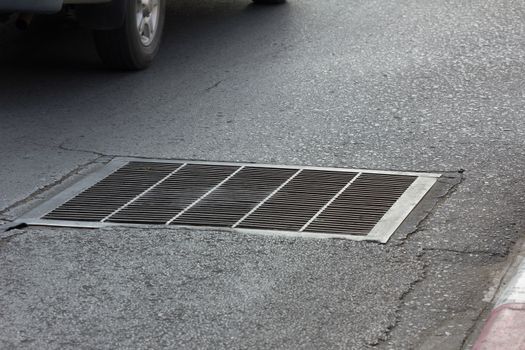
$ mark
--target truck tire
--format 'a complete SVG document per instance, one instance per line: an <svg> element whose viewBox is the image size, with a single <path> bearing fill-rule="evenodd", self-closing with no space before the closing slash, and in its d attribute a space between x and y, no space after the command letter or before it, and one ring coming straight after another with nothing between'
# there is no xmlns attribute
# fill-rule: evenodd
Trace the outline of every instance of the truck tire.
<svg viewBox="0 0 525 350"><path fill-rule="evenodd" d="M94 30L94 37L97 50L104 64L111 68L125 70L138 70L146 68L153 60L159 49L161 40L165 17L165 0L129 0L129 6L125 6L124 22L118 28L107 30Z"/></svg>

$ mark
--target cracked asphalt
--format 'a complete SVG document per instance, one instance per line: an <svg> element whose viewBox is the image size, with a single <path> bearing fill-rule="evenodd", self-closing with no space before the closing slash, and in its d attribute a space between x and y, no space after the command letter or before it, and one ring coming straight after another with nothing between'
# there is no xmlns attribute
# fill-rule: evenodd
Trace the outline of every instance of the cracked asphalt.
<svg viewBox="0 0 525 350"><path fill-rule="evenodd" d="M429 213L423 221L410 223L411 229L398 233L385 245L344 241L244 235L222 232L175 229L109 229L93 230L31 227L14 230L0 241L0 348L40 349L149 348L458 349L470 346L524 227L525 61L525 6L522 1L338 0L291 0L286 6L260 7L241 0L191 1L170 1L164 41L159 57L150 69L133 74L107 71L99 64L89 33L64 17L38 18L28 32L18 32L8 25L0 27L0 223L9 221L116 155L161 158L192 159L445 172L444 188L421 213Z"/></svg>

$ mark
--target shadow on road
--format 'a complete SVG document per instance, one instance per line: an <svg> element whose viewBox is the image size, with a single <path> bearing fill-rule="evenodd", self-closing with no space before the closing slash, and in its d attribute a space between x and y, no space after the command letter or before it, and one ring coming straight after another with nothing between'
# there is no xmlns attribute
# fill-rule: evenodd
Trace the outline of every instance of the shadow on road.
<svg viewBox="0 0 525 350"><path fill-rule="evenodd" d="M152 97L170 87L170 94L186 89L182 80L207 84L213 70L224 72L227 66L235 67L236 62L248 61L253 53L275 51L276 42L287 42L287 24L292 11L292 5L274 6L257 6L248 1L186 1L169 1L163 43L156 61L149 69L139 72L117 72L106 69L99 60L89 31L78 26L72 19L62 15L37 17L28 31L20 32L11 25L0 26L0 107L0 119L17 117L30 118L29 110L33 111L37 108L69 110L76 108L79 101L98 101L98 97L102 97L100 104L102 109L109 106L128 103L129 96L143 94L144 98ZM71 116L55 116L55 121Z"/></svg>
<svg viewBox="0 0 525 350"><path fill-rule="evenodd" d="M245 1L232 1L228 2L206 1L178 1L169 3L162 47L158 58L150 70L162 69L168 64L172 70L175 65L184 65L204 52L213 57L215 50L229 49L228 45L233 41L242 41L242 47L235 46L243 52L232 52L232 55L240 55L244 52L250 52L272 42L277 37L285 34L287 18L290 14L290 6L257 6ZM32 78L26 82L31 85L37 79L44 77L48 79L59 80L65 77L77 80L85 76L92 78L101 77L107 79L124 74L129 75L129 72L113 72L106 69L99 60L89 31L79 26L72 18L65 15L36 17L28 31L17 31L12 23L0 26L0 72L3 78L0 83L2 89L22 84L20 77Z"/></svg>

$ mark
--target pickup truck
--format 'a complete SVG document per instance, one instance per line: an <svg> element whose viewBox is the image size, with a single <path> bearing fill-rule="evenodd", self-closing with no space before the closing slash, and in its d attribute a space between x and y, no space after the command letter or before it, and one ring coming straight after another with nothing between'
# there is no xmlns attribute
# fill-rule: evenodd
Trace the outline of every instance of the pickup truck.
<svg viewBox="0 0 525 350"><path fill-rule="evenodd" d="M49 14L56 13L67 7L73 9L77 18L82 25L92 29L97 50L102 60L107 66L118 69L135 70L146 68L152 61L159 49L165 18L166 0L0 0L0 13L9 15L16 14L20 21L29 22L34 14ZM287 0L251 0L257 4L278 4L283 3Z"/></svg>

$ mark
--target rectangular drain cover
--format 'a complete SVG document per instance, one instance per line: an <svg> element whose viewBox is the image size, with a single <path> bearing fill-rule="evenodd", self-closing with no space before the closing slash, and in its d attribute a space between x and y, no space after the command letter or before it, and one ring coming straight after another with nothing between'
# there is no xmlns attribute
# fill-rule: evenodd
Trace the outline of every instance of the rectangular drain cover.
<svg viewBox="0 0 525 350"><path fill-rule="evenodd" d="M226 163L149 160L129 158L116 158L102 169L46 202L16 221L30 225L85 227L100 227L116 225L141 226L145 225L190 226L213 228L228 228L238 231L261 233L279 232L283 234L379 241L385 243L439 178L440 174L309 167Z"/></svg>

